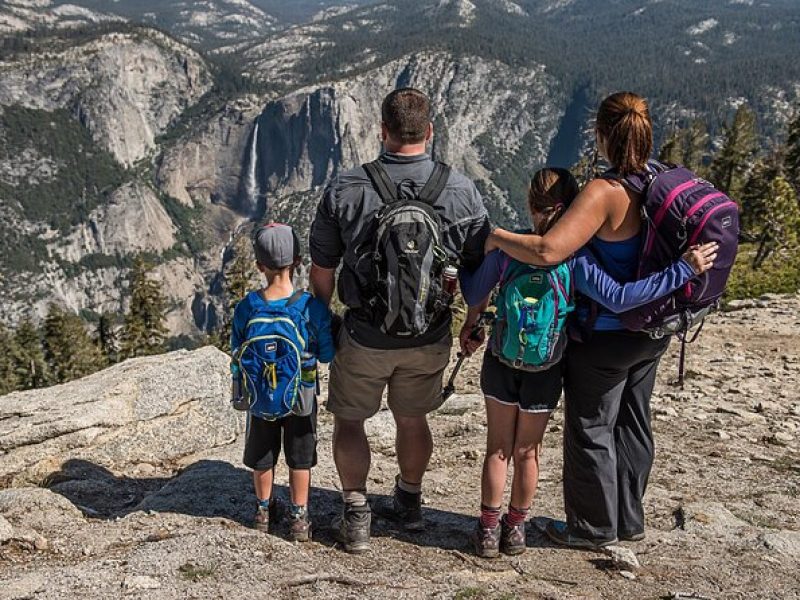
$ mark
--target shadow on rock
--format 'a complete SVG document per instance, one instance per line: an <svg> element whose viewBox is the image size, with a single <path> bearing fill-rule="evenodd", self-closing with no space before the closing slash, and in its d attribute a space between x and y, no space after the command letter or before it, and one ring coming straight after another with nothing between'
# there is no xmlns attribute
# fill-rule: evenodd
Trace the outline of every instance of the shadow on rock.
<svg viewBox="0 0 800 600"><path fill-rule="evenodd" d="M82 511L85 516L96 518L112 518L128 514L148 495L160 489L168 482L170 478L134 478L117 476L106 468L86 460L71 459L64 462L59 470L48 475L43 482L43 486L66 498Z"/></svg>
<svg viewBox="0 0 800 600"><path fill-rule="evenodd" d="M138 478L115 475L106 468L85 460L72 459L64 463L60 470L49 475L44 482L45 487L69 500L87 516L97 518L118 518L136 511L170 512L202 517L224 517L243 523L249 523L252 519L253 507L252 480L250 472L223 461L211 460L201 460L187 467L171 478L160 477Z"/></svg>
<svg viewBox="0 0 800 600"><path fill-rule="evenodd" d="M212 518L217 517L226 518L249 527L252 523L255 502L250 471L219 460L202 460L192 464L171 478L137 478L116 476L106 468L84 460L71 460L64 463L61 469L48 477L45 485L74 504L88 517L112 519L138 511L151 511ZM390 537L412 545L450 550L465 550L469 548L469 536L475 526L475 516L439 509L429 505L422 508L427 525L425 532L408 533L399 525L373 511L372 532L373 537ZM330 525L342 509L341 492L332 489L312 488L310 502L315 541L331 546L336 544ZM290 501L287 487L276 485L274 495L285 507ZM549 545L538 532L529 530L528 546ZM371 505L390 500L388 496L370 496ZM286 525L285 521L276 528L280 536Z"/></svg>

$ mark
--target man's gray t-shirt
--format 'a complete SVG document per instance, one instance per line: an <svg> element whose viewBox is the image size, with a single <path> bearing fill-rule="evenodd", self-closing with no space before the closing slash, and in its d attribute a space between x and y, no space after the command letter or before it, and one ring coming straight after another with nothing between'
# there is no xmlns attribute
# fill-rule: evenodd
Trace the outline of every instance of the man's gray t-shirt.
<svg viewBox="0 0 800 600"><path fill-rule="evenodd" d="M327 186L311 227L310 246L312 261L321 268L334 269L343 261L337 285L340 299L348 308L344 325L355 342L368 347L382 349L418 347L438 342L450 335L451 317L449 310L423 335L409 339L398 339L385 335L359 311L362 301L360 290L369 272L368 254L374 241L377 213L384 205L363 168L359 167L341 174ZM473 182L458 172L451 171L446 187L432 206L441 220L443 244L451 262L469 270L475 270L482 262L484 245L490 230L488 216L480 195ZM422 189L432 172L435 164L427 154L410 156L385 153L379 157L389 176L397 185L400 197L412 197Z"/></svg>

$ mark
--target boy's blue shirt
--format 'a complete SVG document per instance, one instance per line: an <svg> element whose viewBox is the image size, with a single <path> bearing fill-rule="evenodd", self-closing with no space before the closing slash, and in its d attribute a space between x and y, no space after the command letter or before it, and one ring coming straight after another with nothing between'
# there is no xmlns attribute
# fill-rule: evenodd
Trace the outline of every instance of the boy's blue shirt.
<svg viewBox="0 0 800 600"><path fill-rule="evenodd" d="M682 258L662 271L636 281L621 284L604 271L592 253L586 249L582 249L568 263L573 274L575 288L614 313L620 313L637 307L675 291L690 280L695 275L691 266ZM486 255L480 268L473 273L462 271L460 279L462 293L468 305L473 306L482 302L502 279L507 266L512 259L500 250L496 250Z"/></svg>
<svg viewBox="0 0 800 600"><path fill-rule="evenodd" d="M328 363L332 361L335 351L331 328L331 312L323 302L313 296L309 301L306 308L306 320L312 340L309 350L319 362ZM239 347L244 340L246 326L252 315L260 306L284 306L290 297L268 301L264 299L259 290L254 290L247 294L235 307L231 337L231 349L234 350Z"/></svg>

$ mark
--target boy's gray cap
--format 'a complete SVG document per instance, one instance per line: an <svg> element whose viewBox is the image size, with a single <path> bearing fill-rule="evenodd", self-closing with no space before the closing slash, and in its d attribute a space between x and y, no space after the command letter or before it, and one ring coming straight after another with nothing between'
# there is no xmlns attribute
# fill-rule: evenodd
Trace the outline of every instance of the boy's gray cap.
<svg viewBox="0 0 800 600"><path fill-rule="evenodd" d="M257 262L270 269L277 270L291 266L301 254L299 239L289 225L276 223L272 223L259 227L254 233L253 237L254 251Z"/></svg>

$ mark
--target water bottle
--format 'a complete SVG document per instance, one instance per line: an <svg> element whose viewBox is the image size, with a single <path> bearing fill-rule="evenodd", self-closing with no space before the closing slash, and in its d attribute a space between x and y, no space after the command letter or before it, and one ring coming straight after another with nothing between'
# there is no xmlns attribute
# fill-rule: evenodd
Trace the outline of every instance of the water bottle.
<svg viewBox="0 0 800 600"><path fill-rule="evenodd" d="M300 382L297 401L294 406L293 413L298 416L308 416L313 413L317 392L318 380L317 361L313 354L303 353L301 357L301 365Z"/></svg>
<svg viewBox="0 0 800 600"><path fill-rule="evenodd" d="M241 373L240 373L238 364L232 364L231 367L232 382L231 387L231 404L234 409L239 410L246 411L250 409L249 401L243 397L241 386Z"/></svg>
<svg viewBox="0 0 800 600"><path fill-rule="evenodd" d="M444 292L451 297L455 295L458 281L458 270L455 266L449 265L444 270L442 274L442 287Z"/></svg>

